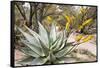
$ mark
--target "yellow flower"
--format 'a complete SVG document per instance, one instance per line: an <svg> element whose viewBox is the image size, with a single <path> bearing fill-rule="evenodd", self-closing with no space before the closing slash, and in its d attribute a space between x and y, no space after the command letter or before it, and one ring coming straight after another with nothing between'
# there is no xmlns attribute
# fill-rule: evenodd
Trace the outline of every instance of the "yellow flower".
<svg viewBox="0 0 100 68"><path fill-rule="evenodd" d="M71 20L69 16L65 16L65 17L67 21L67 23L71 23Z"/></svg>
<svg viewBox="0 0 100 68"><path fill-rule="evenodd" d="M66 23L66 30L69 31L70 31L70 24L68 23Z"/></svg>
<svg viewBox="0 0 100 68"><path fill-rule="evenodd" d="M93 37L93 35L90 35L85 38L83 39L82 40L83 43L88 41L92 39Z"/></svg>
<svg viewBox="0 0 100 68"><path fill-rule="evenodd" d="M82 23L83 24L79 26L78 30L83 29L83 27L91 23L93 19L91 18L89 19Z"/></svg>
<svg viewBox="0 0 100 68"><path fill-rule="evenodd" d="M50 23L52 20L53 19L49 16L47 16L47 19Z"/></svg>
<svg viewBox="0 0 100 68"><path fill-rule="evenodd" d="M80 34L79 35L75 37L76 42L77 41L80 41L83 36L84 35Z"/></svg>
<svg viewBox="0 0 100 68"><path fill-rule="evenodd" d="M69 16L65 16L66 20L67 20L66 25L66 30L69 31L70 31L71 19Z"/></svg>
<svg viewBox="0 0 100 68"><path fill-rule="evenodd" d="M82 23L82 27L83 26L90 24L93 19L91 18Z"/></svg>

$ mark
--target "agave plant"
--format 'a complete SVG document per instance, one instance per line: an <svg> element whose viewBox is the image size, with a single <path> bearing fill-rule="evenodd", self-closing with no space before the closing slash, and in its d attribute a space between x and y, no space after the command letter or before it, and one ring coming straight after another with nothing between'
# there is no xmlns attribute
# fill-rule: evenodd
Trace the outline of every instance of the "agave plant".
<svg viewBox="0 0 100 68"><path fill-rule="evenodd" d="M59 32L58 33L54 24L53 23L49 32L45 29L41 23L37 23L39 24L39 33L37 33L26 26L24 26L25 28L28 32L26 32L20 28L18 27L17 27L19 31L23 34L23 37L20 38L21 42L26 46L24 47L23 47L19 50L21 51L28 56L25 57L27 58L25 58L18 62L21 64L36 65L51 64L65 63L65 59L69 58L68 57L68 55L73 48L75 46L72 46L72 43L66 43L67 38L66 35L66 30L64 30Z"/></svg>

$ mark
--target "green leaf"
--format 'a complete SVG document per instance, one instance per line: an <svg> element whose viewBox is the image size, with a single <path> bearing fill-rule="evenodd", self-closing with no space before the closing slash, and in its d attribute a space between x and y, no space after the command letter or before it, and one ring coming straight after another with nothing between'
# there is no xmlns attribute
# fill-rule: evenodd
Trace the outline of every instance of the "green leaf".
<svg viewBox="0 0 100 68"><path fill-rule="evenodd" d="M48 34L46 30L42 25L42 24L38 22L39 26L39 34L41 38L41 39L45 45L49 48L49 45Z"/></svg>
<svg viewBox="0 0 100 68"><path fill-rule="evenodd" d="M39 44L40 46L41 44L42 51L47 54L47 50L46 52L47 48L47 47L44 43L39 35L40 34L38 34L32 30L25 26L31 34L35 37Z"/></svg>
<svg viewBox="0 0 100 68"><path fill-rule="evenodd" d="M39 37L40 37L38 33L37 35L37 33L26 26L25 27L35 38L38 42L40 45L39 41Z"/></svg>
<svg viewBox="0 0 100 68"><path fill-rule="evenodd" d="M33 51L37 54L41 56L44 56L44 54L40 47L37 47L33 45L26 42L25 40L21 39L21 42L31 49L33 50L31 51Z"/></svg>
<svg viewBox="0 0 100 68"><path fill-rule="evenodd" d="M58 38L53 42L51 47L50 48L50 49L54 49L57 45L60 39L60 37Z"/></svg>
<svg viewBox="0 0 100 68"><path fill-rule="evenodd" d="M50 40L52 40L54 42L56 39L56 28L53 22L52 24L50 34Z"/></svg>
<svg viewBox="0 0 100 68"><path fill-rule="evenodd" d="M19 30L30 43L37 47L41 47L38 41L31 35L25 32L20 28L18 28Z"/></svg>
<svg viewBox="0 0 100 68"><path fill-rule="evenodd" d="M17 64L27 65L31 65L30 64L34 58L30 56L26 57L24 57L20 62L19 60Z"/></svg>
<svg viewBox="0 0 100 68"><path fill-rule="evenodd" d="M38 57L40 58L36 58L32 61L31 65L42 65L46 63L47 59L48 58L44 58Z"/></svg>
<svg viewBox="0 0 100 68"><path fill-rule="evenodd" d="M53 62L57 59L56 58L54 54L52 52L50 55L50 61Z"/></svg>
<svg viewBox="0 0 100 68"><path fill-rule="evenodd" d="M36 57L41 57L33 51L31 49L27 47L24 47L20 49L20 51L29 56Z"/></svg>
<svg viewBox="0 0 100 68"><path fill-rule="evenodd" d="M39 39L42 49L46 57L47 55L48 57L49 52L49 48L47 48L43 42L41 42L43 41Z"/></svg>
<svg viewBox="0 0 100 68"><path fill-rule="evenodd" d="M59 49L60 51L63 47L64 49L66 39L65 38L60 48Z"/></svg>
<svg viewBox="0 0 100 68"><path fill-rule="evenodd" d="M60 48L63 43L63 39L64 39L63 33L61 33L61 35L60 39L57 44L55 48L52 50L56 51Z"/></svg>
<svg viewBox="0 0 100 68"><path fill-rule="evenodd" d="M62 57L66 55L70 50L73 46L69 45L65 45L67 46L65 47L61 50L56 53L55 56L59 58L60 57Z"/></svg>

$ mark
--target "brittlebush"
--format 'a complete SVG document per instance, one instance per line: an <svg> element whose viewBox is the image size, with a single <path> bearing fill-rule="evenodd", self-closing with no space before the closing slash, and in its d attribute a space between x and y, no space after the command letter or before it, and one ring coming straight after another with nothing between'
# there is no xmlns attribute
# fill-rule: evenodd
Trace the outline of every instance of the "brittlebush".
<svg viewBox="0 0 100 68"><path fill-rule="evenodd" d="M88 25L92 23L91 22L94 20L91 18L89 19L88 19L81 24L83 25L80 25L78 29L81 30L79 29L83 29L83 27Z"/></svg>
<svg viewBox="0 0 100 68"><path fill-rule="evenodd" d="M71 19L69 16L65 16L66 20L67 20L66 25L66 30L69 31L70 31Z"/></svg>
<svg viewBox="0 0 100 68"><path fill-rule="evenodd" d="M79 35L75 37L76 42L77 41L80 41L83 36L81 35L83 34L79 34Z"/></svg>
<svg viewBox="0 0 100 68"><path fill-rule="evenodd" d="M93 35L88 35L86 38L82 39L83 44L85 42L87 42L93 38Z"/></svg>
<svg viewBox="0 0 100 68"><path fill-rule="evenodd" d="M82 42L81 43L87 42L93 38L93 35L89 35L86 37L85 37L81 34L79 34L79 35L75 37L75 39L78 43L81 39Z"/></svg>
<svg viewBox="0 0 100 68"><path fill-rule="evenodd" d="M53 19L49 16L47 16L48 24L51 24L52 20Z"/></svg>

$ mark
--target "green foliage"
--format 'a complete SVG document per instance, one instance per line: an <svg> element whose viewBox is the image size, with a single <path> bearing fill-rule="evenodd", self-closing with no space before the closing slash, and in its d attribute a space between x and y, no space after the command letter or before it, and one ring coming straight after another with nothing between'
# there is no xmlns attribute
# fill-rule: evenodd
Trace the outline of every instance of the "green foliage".
<svg viewBox="0 0 100 68"><path fill-rule="evenodd" d="M60 32L57 32L54 24L52 24L50 32L47 32L47 31L40 22L39 24L38 22L39 26L39 34L32 30L26 26L23 26L29 31L27 32L23 31L21 28L17 27L19 31L23 34L24 37L21 38L21 42L26 46L22 48L21 47L21 51L27 55L32 58L33 56L33 59L32 60L28 60L31 58L27 59L26 57L28 63L29 62L30 62L29 65L37 65L48 64L46 63L52 64L61 63L63 61L64 63L64 60L60 60L63 58L66 58L67 59L66 55L67 55L72 47L75 47L71 45L73 44L72 43L68 44L68 43L66 44L67 37L66 39L65 33L66 31L64 30ZM23 60L18 63L23 64L27 61L25 59Z"/></svg>

